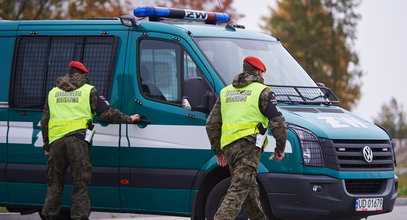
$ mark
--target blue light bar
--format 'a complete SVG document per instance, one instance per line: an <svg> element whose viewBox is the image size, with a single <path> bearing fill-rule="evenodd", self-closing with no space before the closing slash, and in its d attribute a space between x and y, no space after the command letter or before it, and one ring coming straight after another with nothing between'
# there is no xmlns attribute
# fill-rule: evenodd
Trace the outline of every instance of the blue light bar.
<svg viewBox="0 0 407 220"><path fill-rule="evenodd" d="M150 17L155 16L162 17L166 17L170 15L170 11L168 8L154 7L141 7L134 9L134 16L139 17Z"/></svg>
<svg viewBox="0 0 407 220"><path fill-rule="evenodd" d="M199 11L195 10L173 9L158 7L141 7L134 9L134 16L139 17L152 17L159 18L157 17L168 18L185 20L200 21L204 21L211 24L220 23L225 23L229 22L230 18L229 14L224 13L212 12Z"/></svg>

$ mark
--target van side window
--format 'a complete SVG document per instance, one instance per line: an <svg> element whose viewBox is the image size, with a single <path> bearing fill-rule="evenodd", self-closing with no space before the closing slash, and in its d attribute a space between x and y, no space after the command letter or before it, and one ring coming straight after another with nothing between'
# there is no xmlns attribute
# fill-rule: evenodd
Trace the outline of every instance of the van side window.
<svg viewBox="0 0 407 220"><path fill-rule="evenodd" d="M143 39L140 43L140 57L139 76L141 90L144 96L151 99L176 104L180 104L183 96L182 91L182 87L184 80L194 77L202 77L202 73L190 56L181 45L166 41L147 39Z"/></svg>
<svg viewBox="0 0 407 220"><path fill-rule="evenodd" d="M116 59L118 41L117 37L113 36L38 36L24 35L17 38L14 54L13 65L10 83L10 105L12 108L39 109L43 108L45 99L48 93L54 86L57 78L66 74L68 67L68 63L73 60L80 61L84 63L91 73L88 76L90 83L96 87L98 91L108 98L110 94L111 83Z"/></svg>

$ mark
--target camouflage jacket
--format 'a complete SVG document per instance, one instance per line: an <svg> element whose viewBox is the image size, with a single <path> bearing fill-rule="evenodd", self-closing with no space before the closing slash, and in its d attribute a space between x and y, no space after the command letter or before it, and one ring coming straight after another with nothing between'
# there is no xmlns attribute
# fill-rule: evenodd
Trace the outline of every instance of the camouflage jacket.
<svg viewBox="0 0 407 220"><path fill-rule="evenodd" d="M111 108L105 100L103 96L98 95L96 88L92 88L90 95L90 102L92 113L95 113L100 116L100 121L110 123L131 123L132 121L130 116L124 114L118 110ZM68 74L57 79L56 86L61 89L65 91L70 91L75 90L87 83L89 83L89 79L83 74L79 73L76 73L72 75ZM50 118L50 112L48 104L48 99L46 99L43 111L43 115L41 121L41 129L43 138L44 146L44 151L49 151L48 127L48 123ZM83 134L83 130L79 130L71 133L67 135L79 134Z"/></svg>
<svg viewBox="0 0 407 220"><path fill-rule="evenodd" d="M220 100L218 99L207 119L206 126L207 133L213 150L218 155L223 153L220 149L221 130L222 124L221 107ZM284 152L287 136L287 128L284 117L282 115L269 118L268 127L276 140L276 152ZM260 76L254 73L250 72L244 72L239 74L234 77L232 85L235 87L240 88L244 87L253 82L258 82L264 84L264 79ZM259 100L259 109L262 114L266 116L266 108L269 101L269 94L271 91L265 88L260 95ZM245 136L244 138L251 142L255 143L256 139L256 135Z"/></svg>

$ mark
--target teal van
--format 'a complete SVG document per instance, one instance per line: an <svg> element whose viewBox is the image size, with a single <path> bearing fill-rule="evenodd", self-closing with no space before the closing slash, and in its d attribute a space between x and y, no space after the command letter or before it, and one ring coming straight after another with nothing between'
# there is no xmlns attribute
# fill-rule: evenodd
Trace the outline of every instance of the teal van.
<svg viewBox="0 0 407 220"><path fill-rule="evenodd" d="M229 21L227 14L188 10L145 7L135 9L135 16L149 18L149 20L138 20L133 16L123 16L117 19L30 21L0 21L0 205L13 212L32 213L40 210L45 198L46 186L47 158L44 154L40 124L45 97L57 78L66 73L68 61L75 60L83 62L89 69L91 83L105 96L112 106L128 114L139 113L143 120L137 124L104 124L95 119L96 130L91 151L91 161L94 167L89 192L93 211L149 213L192 217L190 219L212 219L225 193L230 181L228 169L219 167L210 146L205 129L206 119L221 89L232 82L232 77L241 71L242 60L247 56L257 56L268 66L265 81L277 95L278 107L285 117L289 128L285 159L279 162L268 160L276 145L271 135L268 147L262 156L257 180L260 186L262 206L270 219L326 219L331 218L356 219L392 211L397 194L398 181L394 171L395 159L391 137L381 128L335 105L339 101L331 90L320 84L315 83L277 39L268 35L247 30L238 25L217 25ZM65 209L70 205L71 179L67 174L62 204ZM162 22L163 18L183 19L184 22ZM62 218L68 218L68 212L62 212ZM206 24L194 22L204 20ZM240 218L246 218L243 211Z"/></svg>

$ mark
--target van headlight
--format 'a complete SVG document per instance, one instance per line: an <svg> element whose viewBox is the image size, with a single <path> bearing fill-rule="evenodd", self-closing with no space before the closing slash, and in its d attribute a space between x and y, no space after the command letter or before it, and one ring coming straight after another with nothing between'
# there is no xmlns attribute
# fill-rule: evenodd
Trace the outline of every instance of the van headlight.
<svg viewBox="0 0 407 220"><path fill-rule="evenodd" d="M303 164L309 166L323 166L323 159L322 155L321 146L318 139L315 134L308 130L304 128L291 124L287 126L297 135L301 145L303 160Z"/></svg>

